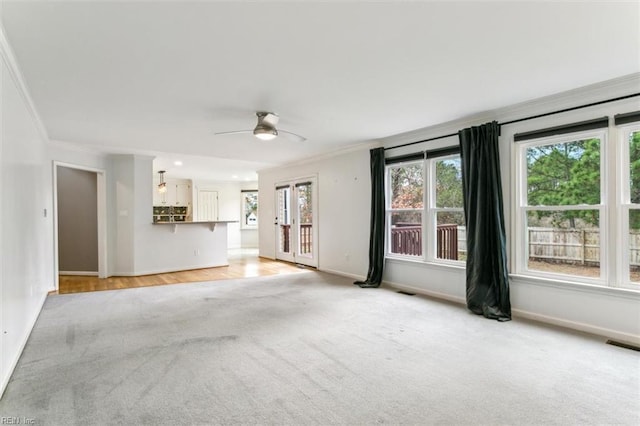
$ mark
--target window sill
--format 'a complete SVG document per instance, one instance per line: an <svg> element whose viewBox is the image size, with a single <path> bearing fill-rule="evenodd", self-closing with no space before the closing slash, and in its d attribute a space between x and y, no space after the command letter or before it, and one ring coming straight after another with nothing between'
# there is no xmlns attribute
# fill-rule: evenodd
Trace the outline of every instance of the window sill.
<svg viewBox="0 0 640 426"><path fill-rule="evenodd" d="M611 296L616 296L628 299L635 299L640 301L640 289L637 290L633 289L600 285L575 281L570 281L553 278L540 277L536 276L517 274L509 274L509 278L511 282L515 281L516 286L520 283L565 289L576 290L589 293L605 294Z"/></svg>
<svg viewBox="0 0 640 426"><path fill-rule="evenodd" d="M435 267L447 270L456 270L465 271L466 269L464 262L460 263L448 262L440 262L426 261L421 258L413 258L403 257L389 256L385 256L385 261L397 264L406 264L408 263L422 265L428 267Z"/></svg>

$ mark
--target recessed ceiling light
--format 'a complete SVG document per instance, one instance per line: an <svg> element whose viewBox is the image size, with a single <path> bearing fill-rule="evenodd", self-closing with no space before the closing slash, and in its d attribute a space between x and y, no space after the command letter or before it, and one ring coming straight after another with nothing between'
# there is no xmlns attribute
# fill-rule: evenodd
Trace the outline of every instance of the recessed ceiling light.
<svg viewBox="0 0 640 426"><path fill-rule="evenodd" d="M181 161L177 160L179 161L174 161L174 165L177 166L181 166L183 165L182 161Z"/></svg>
<svg viewBox="0 0 640 426"><path fill-rule="evenodd" d="M233 180L234 179L237 179L239 177L236 175L232 175Z"/></svg>

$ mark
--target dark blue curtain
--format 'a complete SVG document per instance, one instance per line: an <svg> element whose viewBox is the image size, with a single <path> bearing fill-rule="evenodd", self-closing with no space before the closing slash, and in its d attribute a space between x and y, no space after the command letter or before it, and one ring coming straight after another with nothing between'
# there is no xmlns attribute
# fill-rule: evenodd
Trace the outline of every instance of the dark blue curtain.
<svg viewBox="0 0 640 426"><path fill-rule="evenodd" d="M495 121L484 125L470 128L459 131L462 166L463 191L467 241L466 282L466 299L468 309L477 314L501 321L509 321L511 316L506 250L506 242L498 142L500 130L499 124Z"/></svg>
<svg viewBox="0 0 640 426"><path fill-rule="evenodd" d="M354 284L364 288L379 287L382 281L384 262L385 219L385 188L384 183L385 165L384 148L370 149L371 184L371 205L370 228L369 263L369 267L365 281L356 281Z"/></svg>

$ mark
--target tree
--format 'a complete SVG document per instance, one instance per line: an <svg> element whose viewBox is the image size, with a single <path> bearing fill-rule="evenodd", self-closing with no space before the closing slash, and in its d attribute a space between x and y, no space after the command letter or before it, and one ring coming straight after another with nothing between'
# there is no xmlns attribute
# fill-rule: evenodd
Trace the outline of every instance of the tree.
<svg viewBox="0 0 640 426"><path fill-rule="evenodd" d="M579 141L532 147L527 149L528 189L528 204L532 206L559 206L584 204L593 205L600 203L600 139L589 139ZM539 210L535 212L538 219L548 218L555 227L567 222L572 229L576 226L576 220L580 219L592 225L598 225L598 218L597 211L586 209L578 211L566 211L552 212Z"/></svg>
<svg viewBox="0 0 640 426"><path fill-rule="evenodd" d="M462 176L460 159L455 160L442 160L436 162L436 207L441 208L463 208ZM461 225L464 219L462 214L459 212L442 211L438 213L438 224L457 224Z"/></svg>
<svg viewBox="0 0 640 426"><path fill-rule="evenodd" d="M297 187L298 191L298 203L300 214L300 224L311 224L313 220L312 209L312 187L310 184L306 184Z"/></svg>
<svg viewBox="0 0 640 426"><path fill-rule="evenodd" d="M422 164L414 164L405 166L392 168L390 170L390 181L392 197L391 206L394 209L421 209L423 206L423 171Z"/></svg>
<svg viewBox="0 0 640 426"><path fill-rule="evenodd" d="M630 173L629 179L630 191L630 202L636 204L640 204L640 131L636 131L630 135L629 142L629 151ZM640 229L640 213L636 210L630 210L629 215L629 227L636 230Z"/></svg>

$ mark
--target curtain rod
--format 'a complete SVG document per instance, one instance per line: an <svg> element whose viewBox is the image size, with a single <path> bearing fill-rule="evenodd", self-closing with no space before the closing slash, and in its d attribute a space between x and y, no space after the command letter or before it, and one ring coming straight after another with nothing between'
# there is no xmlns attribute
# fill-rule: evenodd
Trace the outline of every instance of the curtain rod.
<svg viewBox="0 0 640 426"><path fill-rule="evenodd" d="M640 96L640 92L632 94L587 104L563 109L541 114L508 121L503 123L499 123L499 126L503 126L529 120L576 110L594 106ZM457 132L455 133L439 136L417 141L386 148L384 148L385 151L389 150L413 145L427 142L446 138L459 135Z"/></svg>

